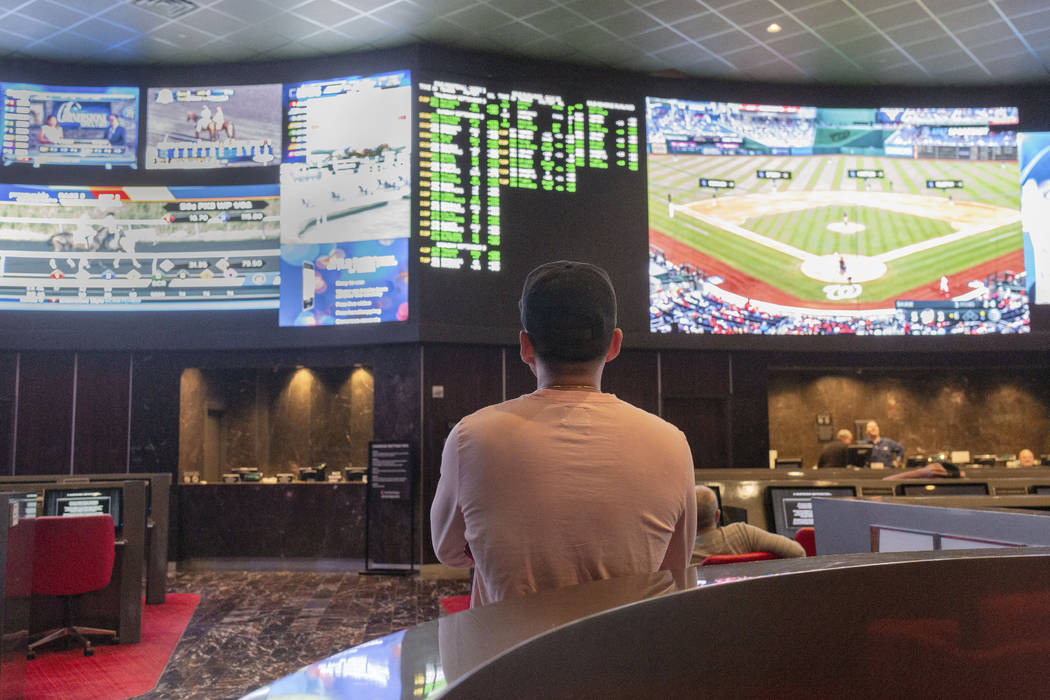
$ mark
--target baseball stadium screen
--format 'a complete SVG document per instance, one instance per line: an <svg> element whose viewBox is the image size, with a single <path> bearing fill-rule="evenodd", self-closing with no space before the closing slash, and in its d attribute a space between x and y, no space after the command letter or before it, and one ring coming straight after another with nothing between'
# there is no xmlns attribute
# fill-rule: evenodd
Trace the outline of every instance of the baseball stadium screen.
<svg viewBox="0 0 1050 700"><path fill-rule="evenodd" d="M1024 231L1024 251L1027 274L1028 292L1031 302L1037 304L1050 304L1050 198L1050 132L1019 134L1019 148L1022 222Z"/></svg>
<svg viewBox="0 0 1050 700"><path fill-rule="evenodd" d="M0 185L0 309L92 309L121 310L276 309L278 297L279 198L277 185L210 187L55 187L32 185Z"/></svg>
<svg viewBox="0 0 1050 700"><path fill-rule="evenodd" d="M282 108L280 84L263 85L149 88L147 95L147 114L145 163L146 169L186 169L277 165L281 158Z"/></svg>
<svg viewBox="0 0 1050 700"><path fill-rule="evenodd" d="M287 136L285 160L279 171L283 207L280 230L282 281L279 320L281 326L346 325L408 320L408 254L411 224L412 84L409 70L357 76L286 86Z"/></svg>
<svg viewBox="0 0 1050 700"><path fill-rule="evenodd" d="M692 101L647 97L650 331L660 333L816 335L924 335L1028 333L1029 307L1021 230L1016 107L843 109Z"/></svg>
<svg viewBox="0 0 1050 700"><path fill-rule="evenodd" d="M12 163L82 165L100 165L108 168L117 165L137 167L136 154L139 89L135 87L62 87L17 83L4 83L2 89L4 99L2 156L5 166Z"/></svg>

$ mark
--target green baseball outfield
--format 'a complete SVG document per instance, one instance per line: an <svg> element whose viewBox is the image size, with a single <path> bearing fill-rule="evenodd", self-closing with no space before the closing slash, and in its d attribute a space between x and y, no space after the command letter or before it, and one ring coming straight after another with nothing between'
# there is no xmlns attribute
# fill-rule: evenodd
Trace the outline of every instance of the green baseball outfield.
<svg viewBox="0 0 1050 700"><path fill-rule="evenodd" d="M1016 161L931 160L851 155L780 156L648 155L650 243L676 264L688 263L724 279L723 289L758 300L791 306L851 310L891 307L894 299L927 299L953 297L968 290L967 283L996 272L1024 270ZM926 180L962 180L962 189L927 190ZM700 188L700 178L734 181L734 189ZM882 170L884 177L865 180L848 177L849 170ZM757 170L790 171L790 180L758 179Z"/></svg>

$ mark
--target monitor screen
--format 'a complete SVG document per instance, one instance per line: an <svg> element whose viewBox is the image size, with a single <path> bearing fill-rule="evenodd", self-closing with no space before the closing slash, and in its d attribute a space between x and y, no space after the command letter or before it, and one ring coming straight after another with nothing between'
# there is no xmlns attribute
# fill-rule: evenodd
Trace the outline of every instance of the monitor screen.
<svg viewBox="0 0 1050 700"><path fill-rule="evenodd" d="M1036 485L1031 487L1030 491L1032 494L1043 495L1050 495L1050 485Z"/></svg>
<svg viewBox="0 0 1050 700"><path fill-rule="evenodd" d="M179 169L265 166L279 164L281 157L282 109L280 84L192 87L156 87L148 89L145 164L146 169Z"/></svg>
<svg viewBox="0 0 1050 700"><path fill-rule="evenodd" d="M278 189L274 184L216 187L67 187L31 185L0 185L0 309L162 309L277 308L279 276L278 247L280 211Z"/></svg>
<svg viewBox="0 0 1050 700"><path fill-rule="evenodd" d="M901 495L908 496L946 496L969 495L989 495L988 486L984 483L917 483L913 484L907 483L901 485L900 490Z"/></svg>
<svg viewBox="0 0 1050 700"><path fill-rule="evenodd" d="M18 514L19 518L34 518L37 516L38 504L38 494L35 492L11 492L7 494L10 503L15 503L18 507Z"/></svg>
<svg viewBox="0 0 1050 700"><path fill-rule="evenodd" d="M852 444L847 447L848 454L847 459L847 465L858 467L867 467L869 463L870 458L873 448L871 445L857 444Z"/></svg>
<svg viewBox="0 0 1050 700"><path fill-rule="evenodd" d="M650 331L661 333L808 335L937 335L1029 332L1029 311L1022 241L1016 131L1018 112L1014 107L826 109L816 107L706 102L651 97L646 100L650 250Z"/></svg>
<svg viewBox="0 0 1050 700"><path fill-rule="evenodd" d="M122 525L121 513L123 489L119 487L81 487L77 488L47 488L44 494L44 516L67 516L101 514L111 515L117 528Z"/></svg>
<svg viewBox="0 0 1050 700"><path fill-rule="evenodd" d="M851 486L819 487L810 486L769 486L766 490L767 504L773 515L774 532L792 538L801 527L814 527L812 503L813 497L856 497L856 489Z"/></svg>
<svg viewBox="0 0 1050 700"><path fill-rule="evenodd" d="M357 76L286 86L287 146L280 174L282 201L280 326L297 326L365 324L408 320L409 239L411 230L412 86L410 72L405 70L366 76Z"/></svg>
<svg viewBox="0 0 1050 700"><path fill-rule="evenodd" d="M15 163L113 166L118 165L136 167L139 89L135 87L67 87L5 82L2 86L4 99L2 157L5 164Z"/></svg>
<svg viewBox="0 0 1050 700"><path fill-rule="evenodd" d="M645 287L645 243L644 176L640 168L642 107L609 85L587 87L555 79L538 80L497 73L478 77L432 74L423 75L419 83L420 182L419 237L415 251L427 297L422 299L424 320L451 325L519 329L517 301L525 275L539 263L561 259L594 261L606 268L619 294L632 296ZM644 306L621 303L619 324L627 330L644 329Z"/></svg>

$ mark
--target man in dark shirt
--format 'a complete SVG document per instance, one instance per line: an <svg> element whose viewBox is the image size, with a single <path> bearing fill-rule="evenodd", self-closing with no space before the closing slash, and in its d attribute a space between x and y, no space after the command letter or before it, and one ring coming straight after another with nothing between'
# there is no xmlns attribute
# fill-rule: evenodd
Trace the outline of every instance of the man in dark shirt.
<svg viewBox="0 0 1050 700"><path fill-rule="evenodd" d="M848 466L848 445L852 443L853 437L852 432L846 429L842 429L837 432L834 440L825 446L819 458L818 463L818 468L843 468Z"/></svg>
<svg viewBox="0 0 1050 700"><path fill-rule="evenodd" d="M896 468L902 466L905 454L905 448L899 443L891 439L880 436L880 430L876 421L869 421L865 427L866 436L873 447L869 462L870 465L880 463L888 468Z"/></svg>

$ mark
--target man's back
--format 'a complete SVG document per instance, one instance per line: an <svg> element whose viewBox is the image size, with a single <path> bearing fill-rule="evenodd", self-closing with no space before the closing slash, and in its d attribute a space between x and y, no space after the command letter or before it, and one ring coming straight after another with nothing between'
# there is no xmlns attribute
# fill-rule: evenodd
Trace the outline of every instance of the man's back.
<svg viewBox="0 0 1050 700"><path fill-rule="evenodd" d="M513 595L635 573L688 566L695 532L694 478L690 453L684 434L669 424L606 393L545 389L477 412L463 419L450 435L443 454L441 479L431 513L434 543L439 559L450 565L470 566L463 544L468 544L475 561L473 605L489 603Z"/></svg>

